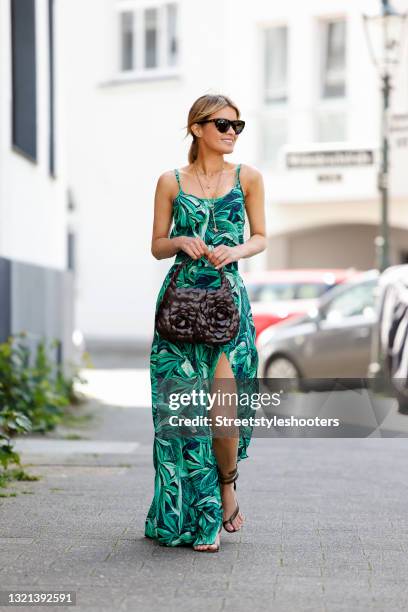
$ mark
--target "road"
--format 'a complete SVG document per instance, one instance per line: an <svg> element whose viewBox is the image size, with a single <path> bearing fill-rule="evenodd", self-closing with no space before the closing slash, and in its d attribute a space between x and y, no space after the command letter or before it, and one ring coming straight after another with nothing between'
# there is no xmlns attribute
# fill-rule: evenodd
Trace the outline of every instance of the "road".
<svg viewBox="0 0 408 612"><path fill-rule="evenodd" d="M0 589L71 589L76 592L77 610L202 611L209 609L216 611L333 612L407 610L405 578L408 570L408 494L406 484L406 441L404 437L384 438L377 431L372 438L303 438L283 437L253 438L248 451L249 458L241 462L237 493L246 521L244 528L234 536L223 532L219 554L202 554L187 548L165 548L143 537L144 519L153 494L152 429L150 408L146 403L149 375L147 368L93 370L88 390L94 394L80 410L95 417L86 425L68 430L61 428L45 439L34 437L18 441L28 472L42 476L41 481L13 483L8 490L20 492L16 497L0 498ZM74 432L82 439L68 441L65 436Z"/></svg>

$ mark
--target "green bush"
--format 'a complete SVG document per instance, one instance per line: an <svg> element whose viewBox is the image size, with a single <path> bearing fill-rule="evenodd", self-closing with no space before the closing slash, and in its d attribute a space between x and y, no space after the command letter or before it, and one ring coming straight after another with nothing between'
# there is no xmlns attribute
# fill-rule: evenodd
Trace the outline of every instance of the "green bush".
<svg viewBox="0 0 408 612"><path fill-rule="evenodd" d="M8 338L7 342L0 344L0 464L5 470L10 463L20 464L19 455L12 449L12 438L18 434L29 432L46 432L55 428L64 415L64 408L73 403L79 403L81 398L75 394L74 388L75 380L87 382L78 376L79 367L71 364L65 368L69 370L68 374L64 373L63 365L54 363L48 356L46 339L38 342L34 357L24 341L28 334L24 332ZM48 341L50 348L55 348L57 340Z"/></svg>

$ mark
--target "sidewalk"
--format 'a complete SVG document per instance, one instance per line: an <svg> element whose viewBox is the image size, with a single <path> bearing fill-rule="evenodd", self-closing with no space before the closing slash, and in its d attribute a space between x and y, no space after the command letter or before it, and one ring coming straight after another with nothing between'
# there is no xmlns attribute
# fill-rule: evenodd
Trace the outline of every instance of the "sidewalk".
<svg viewBox="0 0 408 612"><path fill-rule="evenodd" d="M42 475L41 481L13 483L8 490L33 492L0 499L0 589L71 589L77 592L76 610L201 611L243 612L266 610L276 612L356 612L405 610L407 606L405 579L408 569L408 533L406 471L407 443L404 438L368 439L252 439L248 459L241 462L237 494L247 522L241 532L233 535L223 532L219 554L197 553L188 548L165 548L143 537L144 519L153 494L152 429L150 408L107 405L93 399L81 410L98 416L89 426L76 430L83 440L55 440L60 446L50 447L51 440L66 432L61 429L43 442L21 440L22 458L28 473ZM62 607L47 606L46 610L58 610Z"/></svg>

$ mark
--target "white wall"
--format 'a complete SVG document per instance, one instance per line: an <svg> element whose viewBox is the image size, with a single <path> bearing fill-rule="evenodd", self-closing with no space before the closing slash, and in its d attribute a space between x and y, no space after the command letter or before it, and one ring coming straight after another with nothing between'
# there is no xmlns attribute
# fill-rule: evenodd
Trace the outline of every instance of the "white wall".
<svg viewBox="0 0 408 612"><path fill-rule="evenodd" d="M58 67L59 60L58 27L55 32L56 52L56 93L55 97L56 115L56 157L57 179L50 178L48 170L49 124L48 73L48 24L46 0L37 0L36 5L37 96L37 130L38 159L37 164L12 149L11 119L12 87L11 79L10 2L0 2L0 82L1 86L0 105L0 255L4 257L50 267L65 269L66 263L66 231L64 146L63 135L63 101L61 96L62 82Z"/></svg>

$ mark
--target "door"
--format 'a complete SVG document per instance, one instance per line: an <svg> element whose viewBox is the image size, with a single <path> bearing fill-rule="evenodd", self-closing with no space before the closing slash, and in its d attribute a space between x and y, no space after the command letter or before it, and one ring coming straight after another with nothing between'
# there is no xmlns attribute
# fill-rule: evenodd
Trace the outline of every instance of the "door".
<svg viewBox="0 0 408 612"><path fill-rule="evenodd" d="M310 336L308 350L314 365L313 377L354 378L366 377L370 357L371 333L376 321L375 300L375 293L376 281L368 281L363 283L356 284L335 295L320 311L320 319L315 333Z"/></svg>

